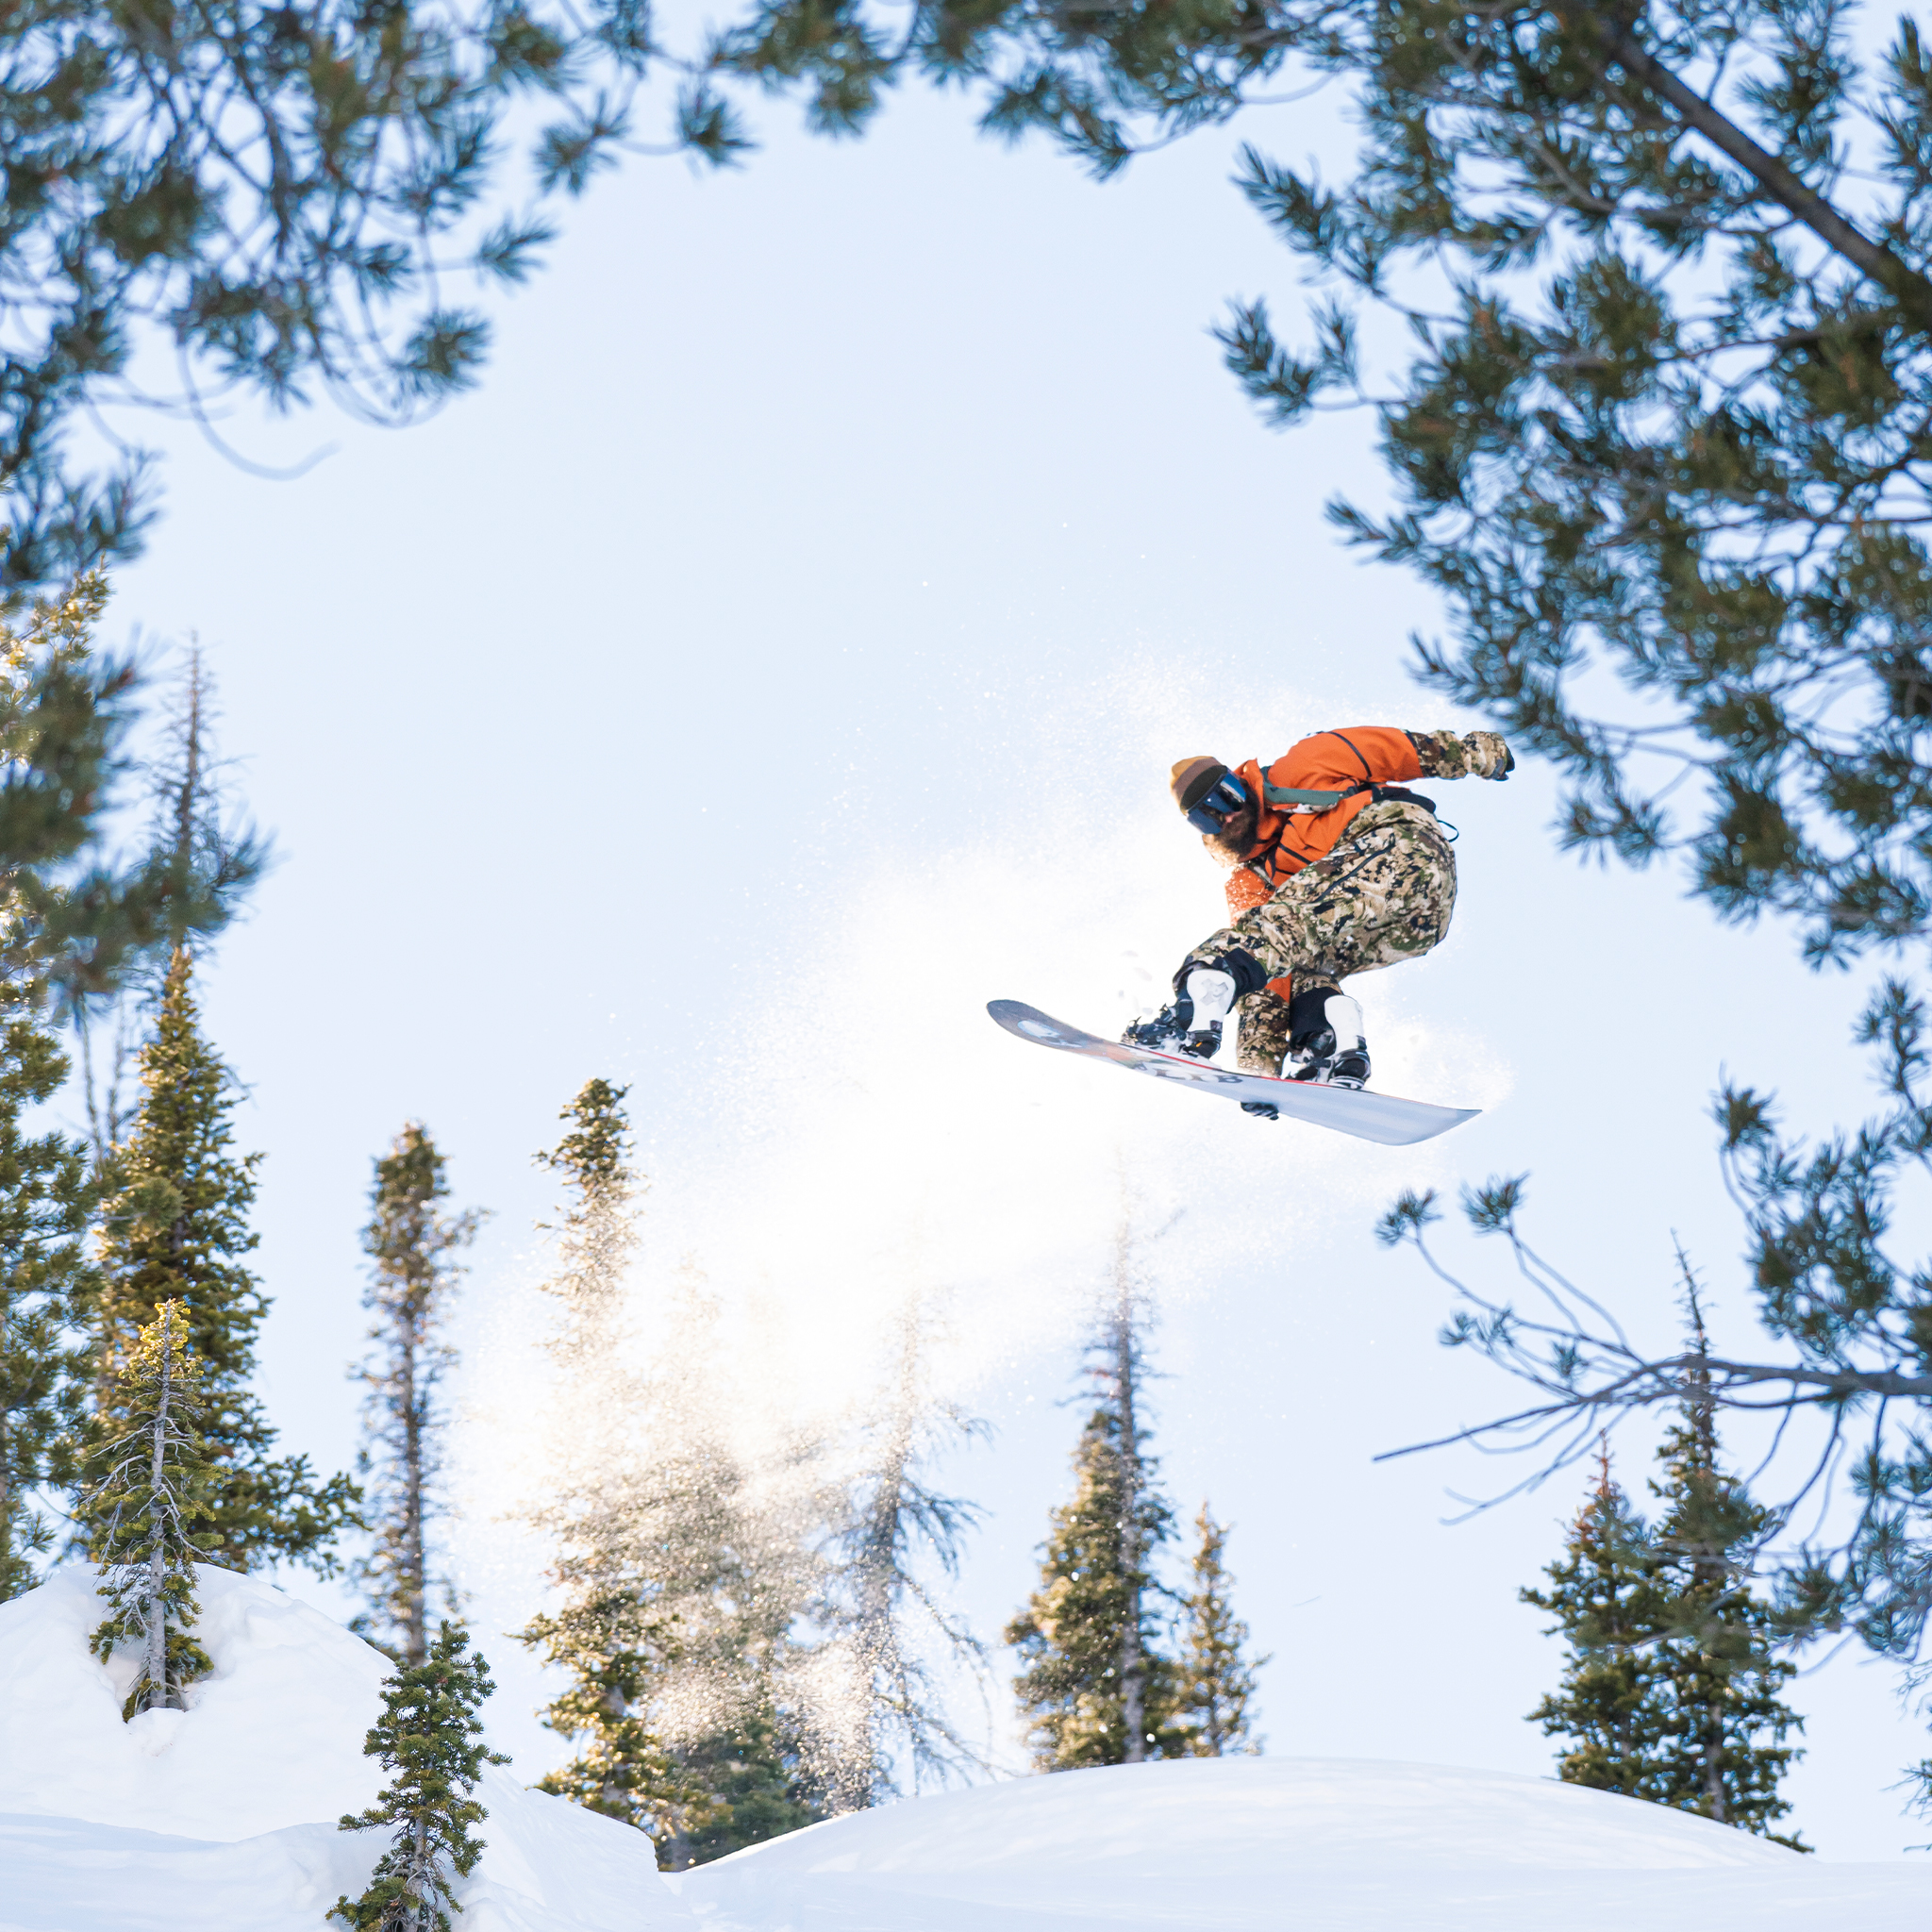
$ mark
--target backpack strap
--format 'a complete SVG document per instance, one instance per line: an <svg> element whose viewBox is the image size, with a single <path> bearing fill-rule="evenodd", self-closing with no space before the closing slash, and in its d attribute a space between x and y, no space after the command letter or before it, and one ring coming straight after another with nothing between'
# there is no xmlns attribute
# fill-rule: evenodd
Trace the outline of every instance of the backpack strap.
<svg viewBox="0 0 1932 1932"><path fill-rule="evenodd" d="M1366 787L1357 784L1343 791L1310 790L1278 787L1263 780L1263 791L1267 802L1273 805L1304 806L1318 811L1327 811Z"/></svg>

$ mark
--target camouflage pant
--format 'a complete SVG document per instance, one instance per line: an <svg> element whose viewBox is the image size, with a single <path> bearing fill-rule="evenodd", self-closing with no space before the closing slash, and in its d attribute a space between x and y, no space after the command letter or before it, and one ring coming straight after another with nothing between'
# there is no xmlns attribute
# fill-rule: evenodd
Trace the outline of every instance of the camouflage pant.
<svg viewBox="0 0 1932 1932"><path fill-rule="evenodd" d="M1432 816L1421 808L1390 801L1364 810L1334 851L1297 873L1264 904L1252 908L1195 949L1189 958L1206 961L1237 947L1253 955L1272 980L1287 978L1298 988L1324 984L1419 957L1441 941L1450 924L1457 889L1453 851ZM1246 1071L1277 1073L1288 1043L1288 1003L1264 991L1242 999L1239 1060Z"/></svg>

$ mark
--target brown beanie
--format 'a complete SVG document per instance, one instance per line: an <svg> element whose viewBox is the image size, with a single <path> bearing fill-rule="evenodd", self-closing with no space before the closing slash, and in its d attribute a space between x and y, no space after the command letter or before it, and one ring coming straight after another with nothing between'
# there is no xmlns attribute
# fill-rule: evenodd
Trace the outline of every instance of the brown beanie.
<svg viewBox="0 0 1932 1932"><path fill-rule="evenodd" d="M1185 813L1197 804L1230 769L1211 757L1200 756L1179 761L1172 767L1171 790L1180 810Z"/></svg>

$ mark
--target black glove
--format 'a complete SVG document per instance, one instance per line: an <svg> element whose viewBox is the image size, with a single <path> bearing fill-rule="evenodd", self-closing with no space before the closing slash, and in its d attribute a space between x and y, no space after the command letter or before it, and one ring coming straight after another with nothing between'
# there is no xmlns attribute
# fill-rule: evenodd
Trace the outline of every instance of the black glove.
<svg viewBox="0 0 1932 1932"><path fill-rule="evenodd" d="M1492 775L1494 782L1504 782L1515 768L1516 764L1512 752L1506 744L1504 754L1504 763Z"/></svg>

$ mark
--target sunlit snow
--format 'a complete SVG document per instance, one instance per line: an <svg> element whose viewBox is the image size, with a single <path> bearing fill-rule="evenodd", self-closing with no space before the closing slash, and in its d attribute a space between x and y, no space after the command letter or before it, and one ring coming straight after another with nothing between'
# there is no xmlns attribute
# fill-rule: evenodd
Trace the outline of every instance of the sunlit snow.
<svg viewBox="0 0 1932 1932"><path fill-rule="evenodd" d="M836 1820L672 1880L659 1876L641 1835L522 1787L514 1768L485 1773L485 1857L464 1890L461 1932L1029 1932L1085 1924L1125 1932L1740 1932L1841 1924L1871 1932L1920 1932L1932 1909L1932 1874L1908 1866L1830 1866L1690 1815L1541 1780L1477 1771L1345 1760L1241 1758L1127 1767L1002 1782ZM375 1794L380 1772L360 1751L388 1664L315 1610L256 1579L202 1568L200 1636L216 1665L185 1711L120 1721L122 1668L93 1659L87 1644L102 1607L77 1566L0 1608L0 1932L316 1932L337 1895L359 1891L380 1845L334 1823Z"/></svg>

